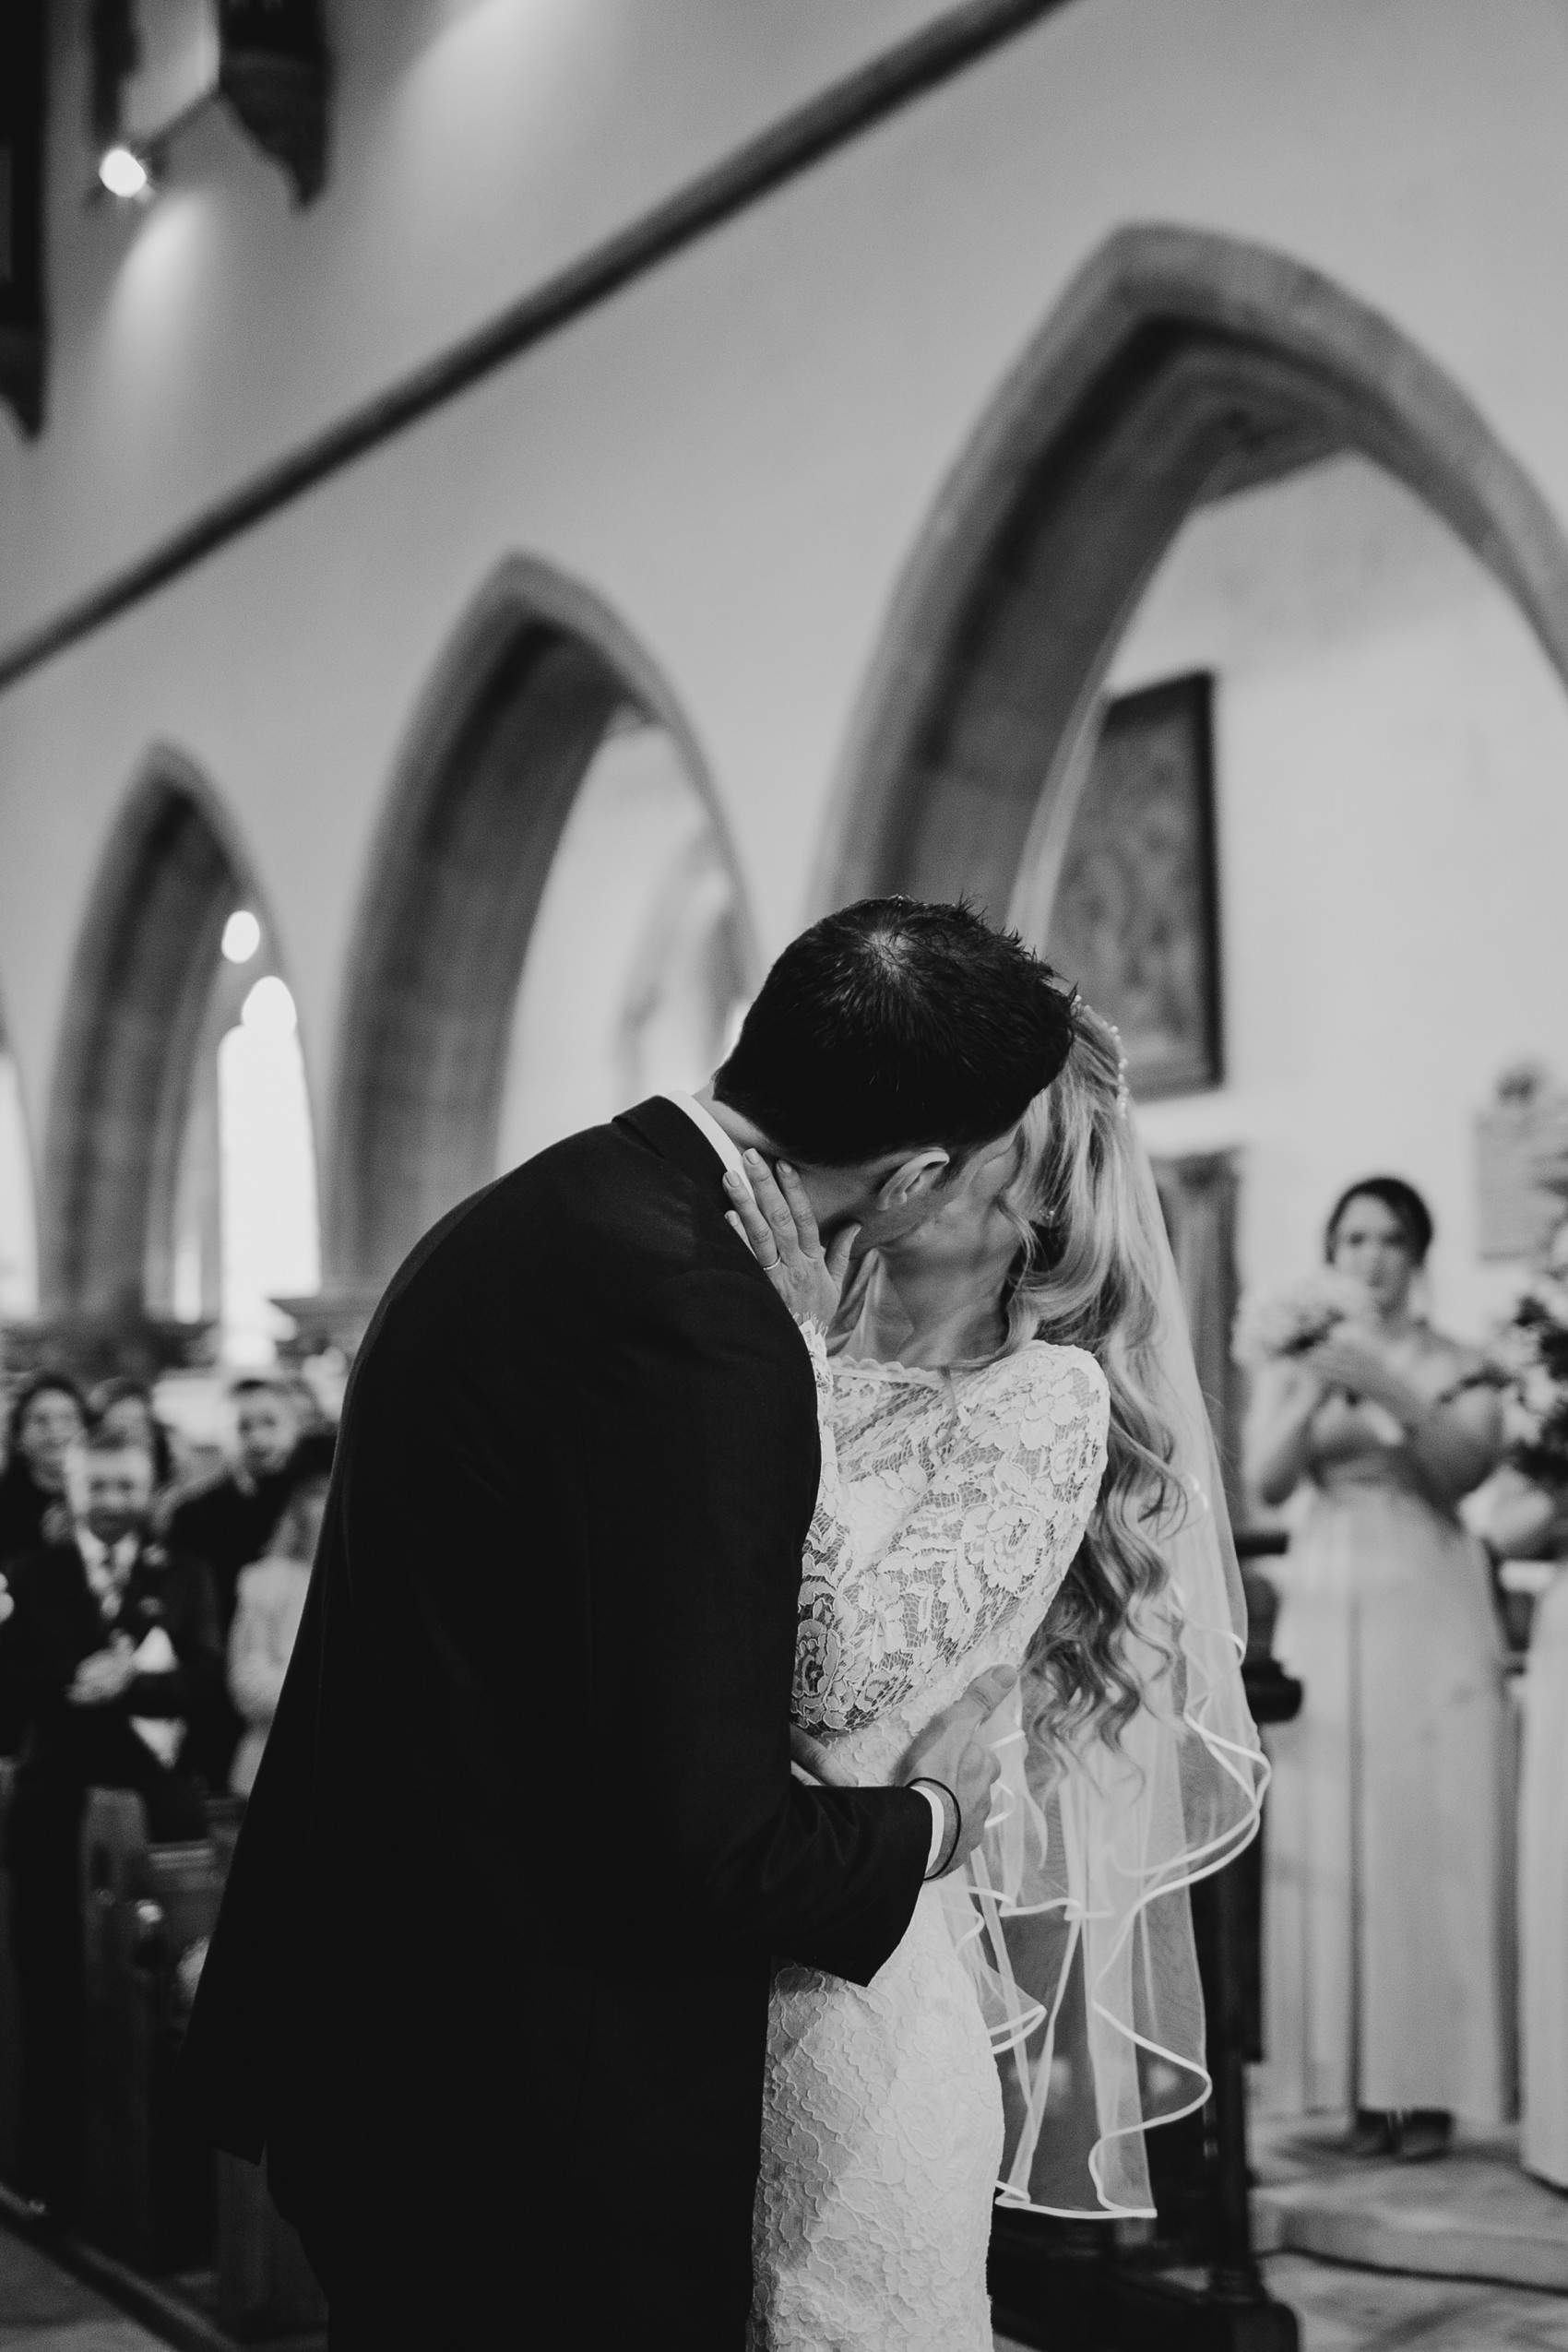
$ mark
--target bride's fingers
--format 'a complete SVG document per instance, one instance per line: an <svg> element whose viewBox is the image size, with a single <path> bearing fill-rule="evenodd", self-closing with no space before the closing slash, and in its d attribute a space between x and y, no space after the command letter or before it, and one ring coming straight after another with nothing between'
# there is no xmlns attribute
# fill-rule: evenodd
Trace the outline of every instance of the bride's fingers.
<svg viewBox="0 0 1568 2352"><path fill-rule="evenodd" d="M809 1256L819 1248L819 1235L814 1213L804 1187L794 1167L781 1159L774 1172L795 1227L802 1252Z"/></svg>
<svg viewBox="0 0 1568 2352"><path fill-rule="evenodd" d="M781 1254L795 1259L805 1253L796 1218L772 1170L759 1154L749 1148L744 1156L747 1174L758 1205Z"/></svg>
<svg viewBox="0 0 1568 2352"><path fill-rule="evenodd" d="M765 1267L776 1262L782 1253L782 1246L775 1229L740 1179L727 1172L723 1181L733 1207L727 1215L729 1220L748 1242L758 1260Z"/></svg>

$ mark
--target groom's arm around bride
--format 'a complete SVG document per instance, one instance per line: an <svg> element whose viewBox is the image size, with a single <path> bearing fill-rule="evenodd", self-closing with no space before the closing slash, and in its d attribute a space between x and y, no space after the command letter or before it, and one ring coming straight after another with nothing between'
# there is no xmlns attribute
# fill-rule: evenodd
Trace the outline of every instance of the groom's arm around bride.
<svg viewBox="0 0 1568 2352"><path fill-rule="evenodd" d="M270 2183L327 2283L335 2346L406 2341L620 2343L638 2317L700 2351L740 2352L771 1954L864 1982L898 1944L932 1859L932 1810L919 1791L807 1788L790 1774L790 1716L801 1564L820 1467L812 1366L789 1311L726 1218L724 1135L670 1099L549 1150L451 1214L397 1275L356 1362L307 1613L237 1853L187 2041L185 2077L218 2144L267 2162ZM836 1175L859 1156L870 1215L921 1216L971 1138L1001 1131L1058 1068L1066 1033L1032 958L959 911L890 902L819 924L775 967L743 1032L874 1123L893 1116L892 1155L846 1146ZM965 1719L944 1727L921 1767L958 1790L973 1837L986 1793ZM885 1019L890 943L940 1013L940 1053L920 1064L921 1004ZM967 997L984 1011L994 1084L952 1060L954 1007ZM931 1122L932 1146L905 1152L910 1117ZM964 1097L956 1146L941 1087Z"/></svg>

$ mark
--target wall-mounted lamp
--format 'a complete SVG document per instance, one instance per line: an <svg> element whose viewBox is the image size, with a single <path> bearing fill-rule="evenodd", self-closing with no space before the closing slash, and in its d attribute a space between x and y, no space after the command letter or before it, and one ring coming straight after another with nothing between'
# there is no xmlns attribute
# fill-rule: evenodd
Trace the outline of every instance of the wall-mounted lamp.
<svg viewBox="0 0 1568 2352"><path fill-rule="evenodd" d="M116 142L101 155L98 170L99 182L107 193L123 202L146 196L152 188L152 174L148 162L130 147Z"/></svg>
<svg viewBox="0 0 1568 2352"><path fill-rule="evenodd" d="M326 177L330 70L321 22L321 0L92 0L92 122L100 184L119 199L143 197L156 185L158 160L179 132L207 106L220 100L248 137L285 170L302 205L319 193Z"/></svg>

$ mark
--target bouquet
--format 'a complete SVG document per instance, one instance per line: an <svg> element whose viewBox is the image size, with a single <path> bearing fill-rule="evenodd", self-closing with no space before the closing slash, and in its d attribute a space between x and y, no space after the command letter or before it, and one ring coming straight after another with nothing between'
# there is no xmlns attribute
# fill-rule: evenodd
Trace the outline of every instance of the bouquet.
<svg viewBox="0 0 1568 2352"><path fill-rule="evenodd" d="M1283 1289L1259 1298L1248 1297L1242 1301L1233 1332L1233 1356L1237 1363L1251 1370L1272 1360L1302 1356L1345 1322L1367 1321L1371 1303L1365 1287L1353 1277L1326 1267Z"/></svg>
<svg viewBox="0 0 1568 2352"><path fill-rule="evenodd" d="M1488 1351L1484 1374L1501 1392L1509 1462L1540 1485L1558 1490L1568 1488L1568 1273L1550 1269L1537 1276L1524 1291L1513 1316Z"/></svg>

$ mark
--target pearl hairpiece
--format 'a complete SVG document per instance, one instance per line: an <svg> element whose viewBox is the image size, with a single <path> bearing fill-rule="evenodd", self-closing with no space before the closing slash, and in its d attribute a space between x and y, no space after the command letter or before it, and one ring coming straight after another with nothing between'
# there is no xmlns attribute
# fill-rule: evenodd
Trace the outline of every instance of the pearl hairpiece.
<svg viewBox="0 0 1568 2352"><path fill-rule="evenodd" d="M1128 1080L1129 1063L1120 1031L1116 1025L1097 1015L1078 990L1075 988L1069 1011L1074 1014L1082 1011L1099 1023L1114 1042L1117 1054L1117 1087L1115 1105L1118 1113L1124 1116L1129 1111L1131 1100Z"/></svg>

